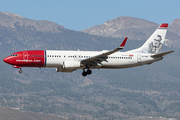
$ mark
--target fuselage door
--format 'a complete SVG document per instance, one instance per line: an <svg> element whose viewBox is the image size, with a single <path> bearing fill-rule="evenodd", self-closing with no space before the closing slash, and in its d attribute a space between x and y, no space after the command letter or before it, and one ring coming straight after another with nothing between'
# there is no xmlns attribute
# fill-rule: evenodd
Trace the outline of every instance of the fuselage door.
<svg viewBox="0 0 180 120"><path fill-rule="evenodd" d="M141 54L138 54L137 57L137 62L140 63L141 61Z"/></svg>
<svg viewBox="0 0 180 120"><path fill-rule="evenodd" d="M24 60L28 60L28 52L26 51L24 52L23 53L23 58Z"/></svg>

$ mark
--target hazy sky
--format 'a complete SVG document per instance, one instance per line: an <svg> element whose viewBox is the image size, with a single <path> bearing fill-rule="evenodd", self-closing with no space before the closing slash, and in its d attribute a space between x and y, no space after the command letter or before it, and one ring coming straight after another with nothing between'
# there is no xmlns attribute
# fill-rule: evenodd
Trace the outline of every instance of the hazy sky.
<svg viewBox="0 0 180 120"><path fill-rule="evenodd" d="M160 24L164 22L169 23L173 22L174 19L180 18L180 0L0 0L0 12L8 12L17 14L30 19L39 20L47 20L63 25L66 29L76 30L80 31L93 26L101 24L109 20L122 16L127 16L139 18L143 19Z"/></svg>

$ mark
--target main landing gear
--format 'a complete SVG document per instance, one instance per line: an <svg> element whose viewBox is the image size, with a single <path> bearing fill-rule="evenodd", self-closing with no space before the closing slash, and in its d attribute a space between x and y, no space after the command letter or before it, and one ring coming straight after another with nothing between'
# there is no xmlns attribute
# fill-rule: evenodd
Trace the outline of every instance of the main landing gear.
<svg viewBox="0 0 180 120"><path fill-rule="evenodd" d="M92 70L87 69L87 71L84 70L86 69L83 69L82 76L84 76L84 77L91 74L92 72Z"/></svg>

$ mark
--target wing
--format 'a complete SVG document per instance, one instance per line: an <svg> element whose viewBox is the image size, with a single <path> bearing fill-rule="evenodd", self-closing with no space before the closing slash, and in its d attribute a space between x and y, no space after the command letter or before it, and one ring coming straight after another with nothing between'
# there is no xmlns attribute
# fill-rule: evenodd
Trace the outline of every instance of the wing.
<svg viewBox="0 0 180 120"><path fill-rule="evenodd" d="M109 62L106 60L108 57L108 55L110 55L124 48L125 45L128 37L127 36L119 47L112 50L98 55L85 59L81 61L81 65L82 64L86 66L88 65L88 67L91 66L101 66L102 65L101 62L104 61Z"/></svg>

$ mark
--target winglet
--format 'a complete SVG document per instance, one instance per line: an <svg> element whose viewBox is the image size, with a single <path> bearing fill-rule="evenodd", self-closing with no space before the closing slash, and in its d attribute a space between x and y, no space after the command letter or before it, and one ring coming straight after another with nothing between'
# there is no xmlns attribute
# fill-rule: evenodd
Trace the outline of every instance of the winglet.
<svg viewBox="0 0 180 120"><path fill-rule="evenodd" d="M122 49L125 45L128 37L127 36L121 44L120 46Z"/></svg>

